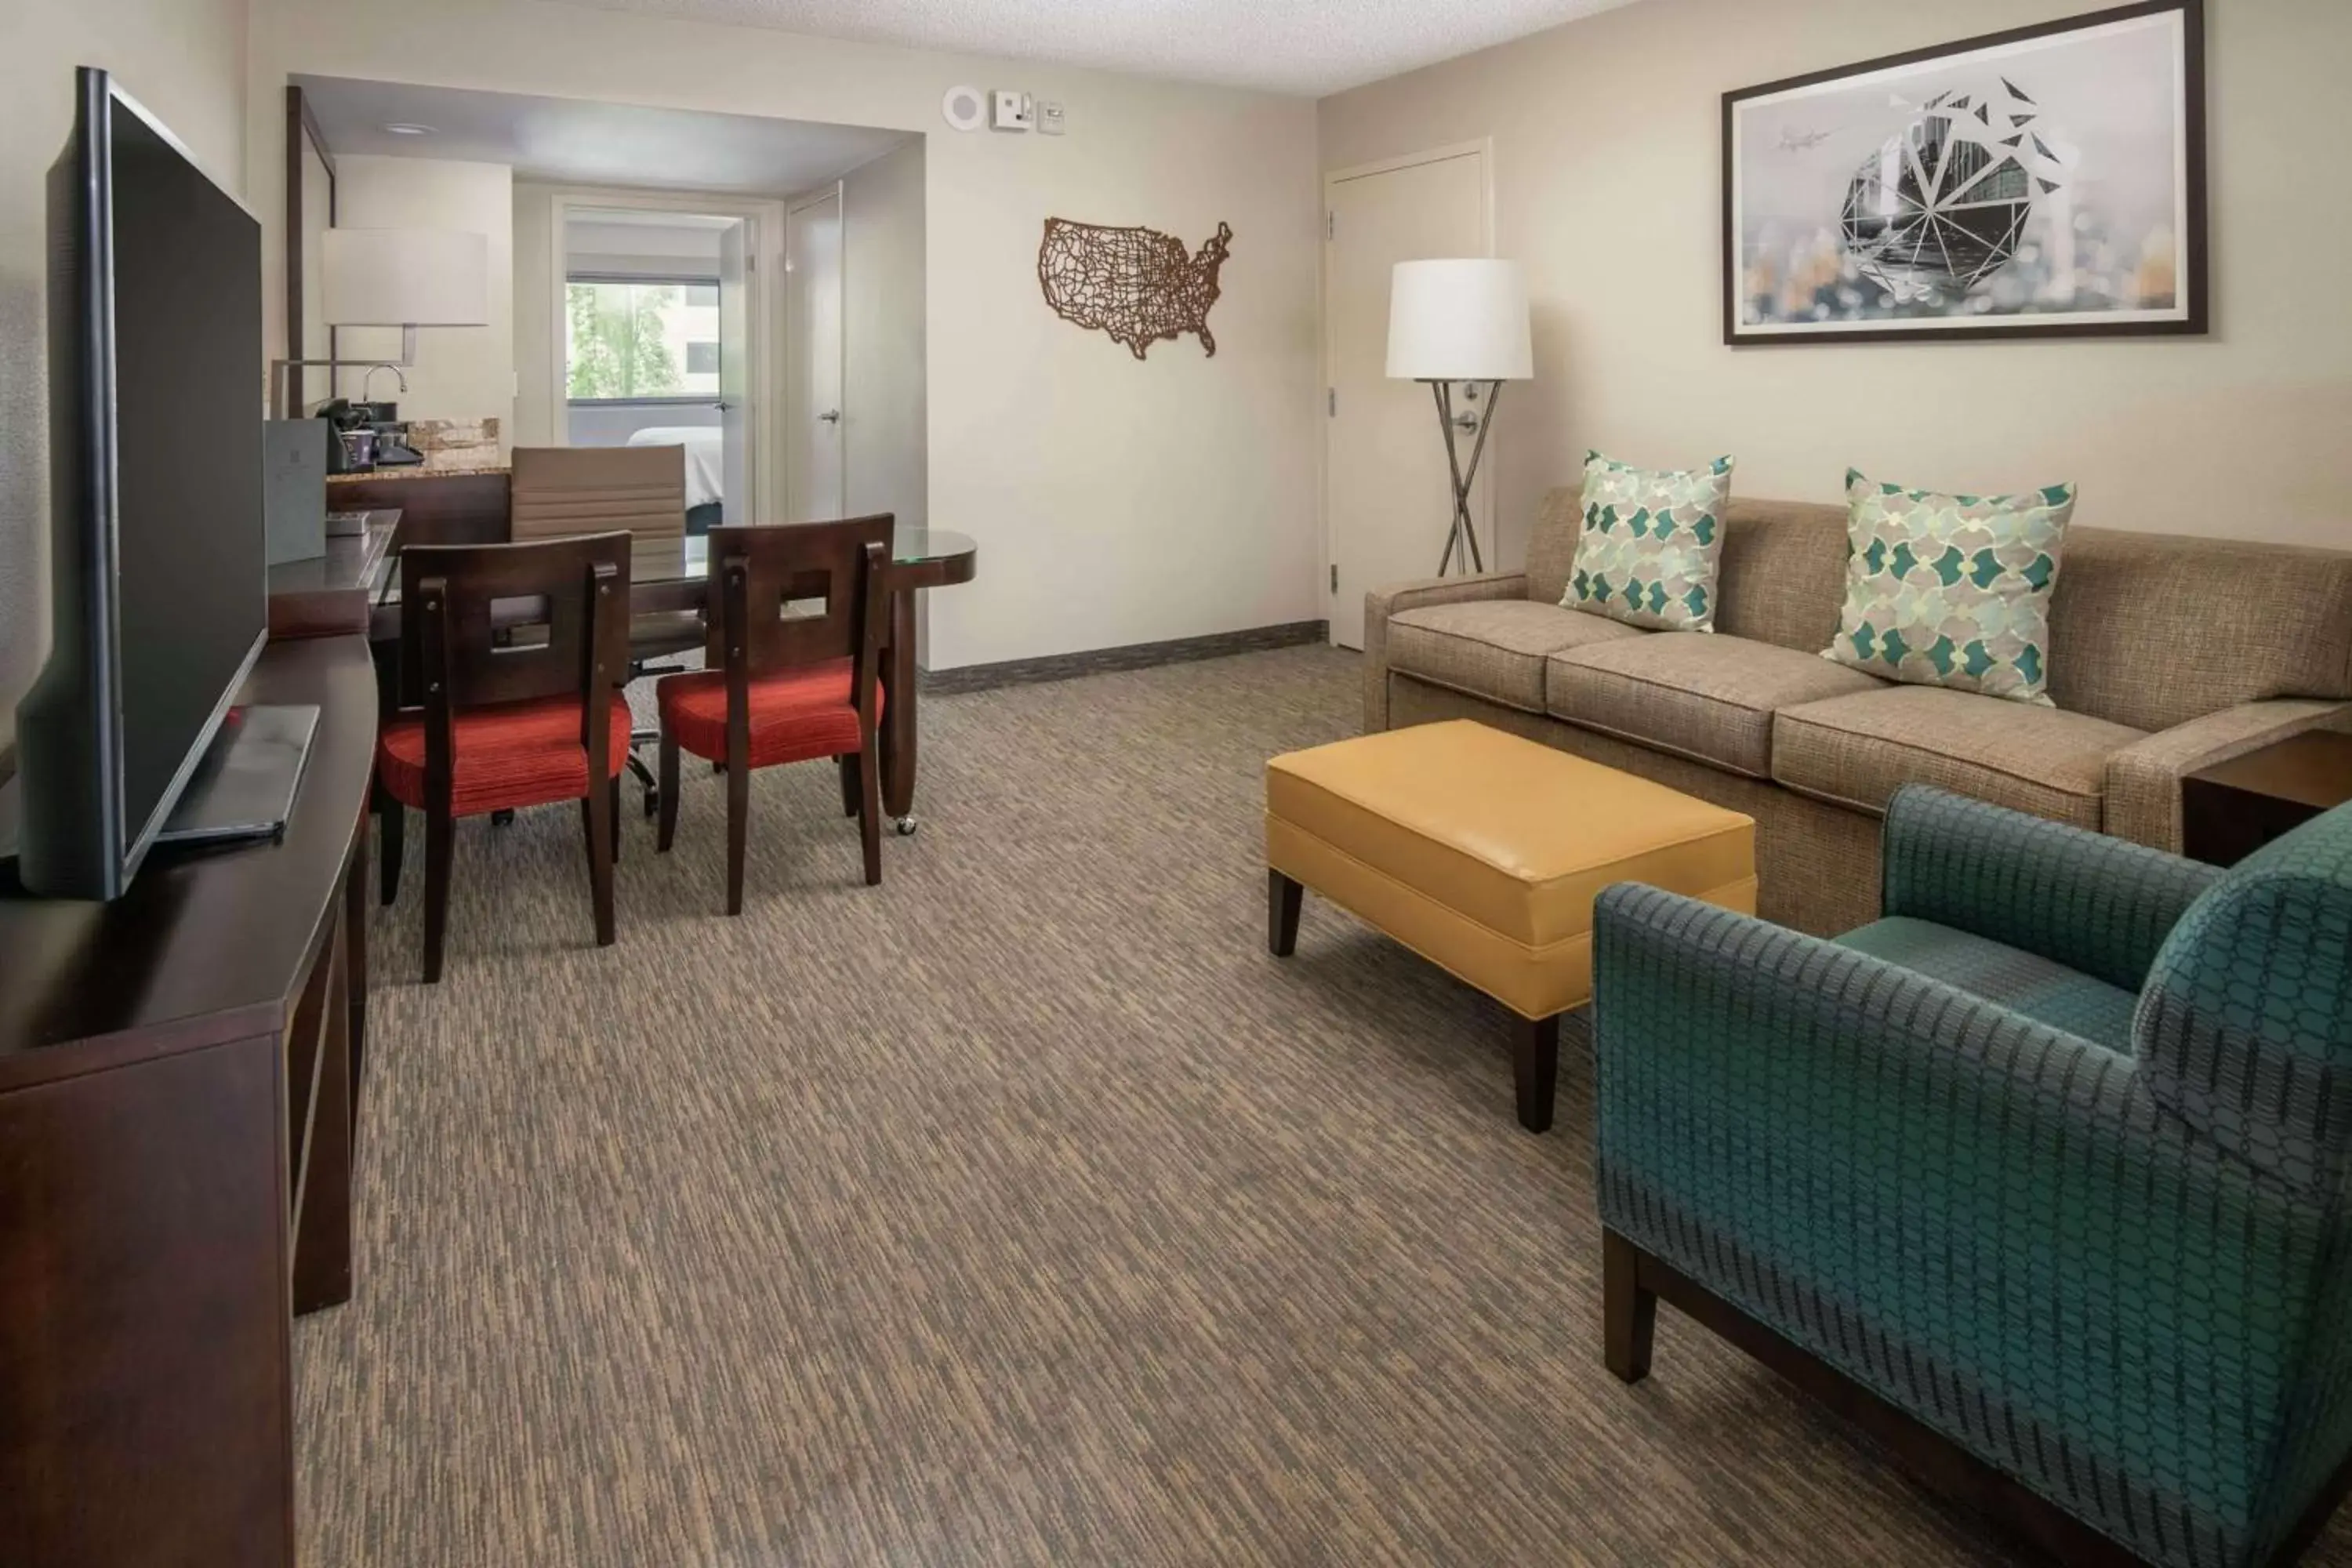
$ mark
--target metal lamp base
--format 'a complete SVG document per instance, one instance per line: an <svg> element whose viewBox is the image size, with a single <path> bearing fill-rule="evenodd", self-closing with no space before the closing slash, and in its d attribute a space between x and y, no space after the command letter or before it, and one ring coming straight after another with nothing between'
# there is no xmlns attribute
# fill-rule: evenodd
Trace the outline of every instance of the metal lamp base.
<svg viewBox="0 0 2352 1568"><path fill-rule="evenodd" d="M1488 380L1484 417L1467 413L1457 415L1453 406L1451 381L1430 381L1446 447L1453 493L1453 513L1446 547L1438 573L1441 577L1453 571L1458 552L1465 573L1483 573L1485 569L1471 515L1470 493L1491 427L1502 382ZM1474 430L1476 436L1466 467L1460 458L1457 440L1458 433Z"/></svg>

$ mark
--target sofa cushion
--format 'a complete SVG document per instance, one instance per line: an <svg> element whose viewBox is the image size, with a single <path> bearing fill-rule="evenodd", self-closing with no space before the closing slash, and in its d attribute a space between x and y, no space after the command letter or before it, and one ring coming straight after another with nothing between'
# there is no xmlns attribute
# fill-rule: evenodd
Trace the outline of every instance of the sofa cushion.
<svg viewBox="0 0 2352 1568"><path fill-rule="evenodd" d="M2288 697L2341 700L2352 696L2352 552L2078 527L2068 531L2064 563L2051 605L2050 694L2060 706L2155 731L2247 702Z"/></svg>
<svg viewBox="0 0 2352 1568"><path fill-rule="evenodd" d="M1545 697L1549 713L1579 725L1759 779L1769 778L1773 713L1779 709L1881 687L1880 680L1808 653L1719 633L1661 632L1637 638L1569 648L1550 656Z"/></svg>
<svg viewBox="0 0 2352 1568"><path fill-rule="evenodd" d="M1846 598L1838 632L1825 650L1826 658L1896 680L1981 693L2048 706L2049 597L2059 573L2065 531L2076 500L2071 483L2013 496L1955 496L1875 482L1852 468L1846 476L1850 511Z"/></svg>
<svg viewBox="0 0 2352 1568"><path fill-rule="evenodd" d="M1644 628L1711 631L1717 606L1717 579L1733 463L1728 456L1717 458L1706 469L1648 471L1589 450L1584 469L1582 525L1570 583L1560 603Z"/></svg>
<svg viewBox="0 0 2352 1568"><path fill-rule="evenodd" d="M1545 657L1560 648L1646 635L1634 626L1530 600L1490 600L1422 606L1392 615L1388 625L1388 665L1395 671L1534 713L1545 711Z"/></svg>
<svg viewBox="0 0 2352 1568"><path fill-rule="evenodd" d="M1785 708L1775 715L1770 776L1787 787L1870 812L1880 812L1896 786L1918 781L2095 831L2103 826L2104 778L2108 755L2141 738L2144 732L2086 715L1937 687L1896 686Z"/></svg>

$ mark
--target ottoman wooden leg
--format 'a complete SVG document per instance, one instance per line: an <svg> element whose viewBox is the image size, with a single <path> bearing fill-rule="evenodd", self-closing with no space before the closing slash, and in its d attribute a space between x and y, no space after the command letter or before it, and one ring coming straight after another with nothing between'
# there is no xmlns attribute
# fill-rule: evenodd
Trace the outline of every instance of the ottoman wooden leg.
<svg viewBox="0 0 2352 1568"><path fill-rule="evenodd" d="M1268 868L1268 949L1274 955L1287 957L1294 953L1301 910L1303 889L1301 884L1278 871Z"/></svg>
<svg viewBox="0 0 2352 1568"><path fill-rule="evenodd" d="M1532 1132L1548 1131L1553 1121L1559 1019L1556 1015L1535 1020L1514 1016L1514 1072L1517 1116L1522 1126Z"/></svg>

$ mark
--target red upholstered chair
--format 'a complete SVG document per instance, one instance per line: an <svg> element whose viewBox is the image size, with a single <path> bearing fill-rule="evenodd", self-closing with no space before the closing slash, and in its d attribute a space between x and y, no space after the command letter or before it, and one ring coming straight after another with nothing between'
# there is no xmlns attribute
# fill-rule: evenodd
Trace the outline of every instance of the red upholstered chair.
<svg viewBox="0 0 2352 1568"><path fill-rule="evenodd" d="M845 812L860 817L866 884L880 882L879 802L876 732L883 700L878 681L879 649L887 628L886 576L894 520L887 514L835 522L714 528L708 535L709 628L704 670L664 678L656 688L661 730L658 849L669 850L675 833L679 750L723 764L729 791L728 913L740 912L751 773L754 768L829 757L840 762ZM810 601L822 601L821 614L799 609Z"/></svg>
<svg viewBox="0 0 2352 1568"><path fill-rule="evenodd" d="M401 555L400 707L383 725L377 753L380 781L395 804L387 807L385 897L395 890L399 813L412 807L426 814L426 899L424 978L436 983L441 973L454 819L572 799L582 801L598 944L614 941L612 866L617 848L617 783L628 748L630 714L617 687L629 668L629 534L612 532L536 542L404 548ZM492 637L493 605L504 637Z"/></svg>

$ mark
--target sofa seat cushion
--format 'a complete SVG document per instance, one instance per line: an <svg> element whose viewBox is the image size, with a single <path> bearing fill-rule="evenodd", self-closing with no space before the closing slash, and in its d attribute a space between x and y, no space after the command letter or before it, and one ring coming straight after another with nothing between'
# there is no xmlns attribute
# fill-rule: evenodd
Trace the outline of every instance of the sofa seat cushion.
<svg viewBox="0 0 2352 1568"><path fill-rule="evenodd" d="M2104 784L2107 757L2142 737L2144 732L2087 715L1936 687L1895 686L1787 708L1775 714L1770 776L1787 787L1859 809L1878 813L1899 784L1917 781L2094 831L2102 829Z"/></svg>
<svg viewBox="0 0 2352 1568"><path fill-rule="evenodd" d="M1811 653L1736 637L1696 632L1657 632L1645 637L1563 649L1549 658L1546 694L1548 711L1572 723L1761 780L1769 777L1773 714L1781 708L1881 688L1882 681Z"/></svg>
<svg viewBox="0 0 2352 1568"><path fill-rule="evenodd" d="M1524 599L1479 601L1423 606L1397 613L1389 621L1388 651L1391 669L1535 714L1545 712L1545 658L1558 649L1645 636L1638 627L1551 605Z"/></svg>
<svg viewBox="0 0 2352 1568"><path fill-rule="evenodd" d="M2032 952L1927 921L1889 916L1833 939L1841 945L1942 982L1971 994L2125 1055L2132 1054L2132 1021L2137 995Z"/></svg>

